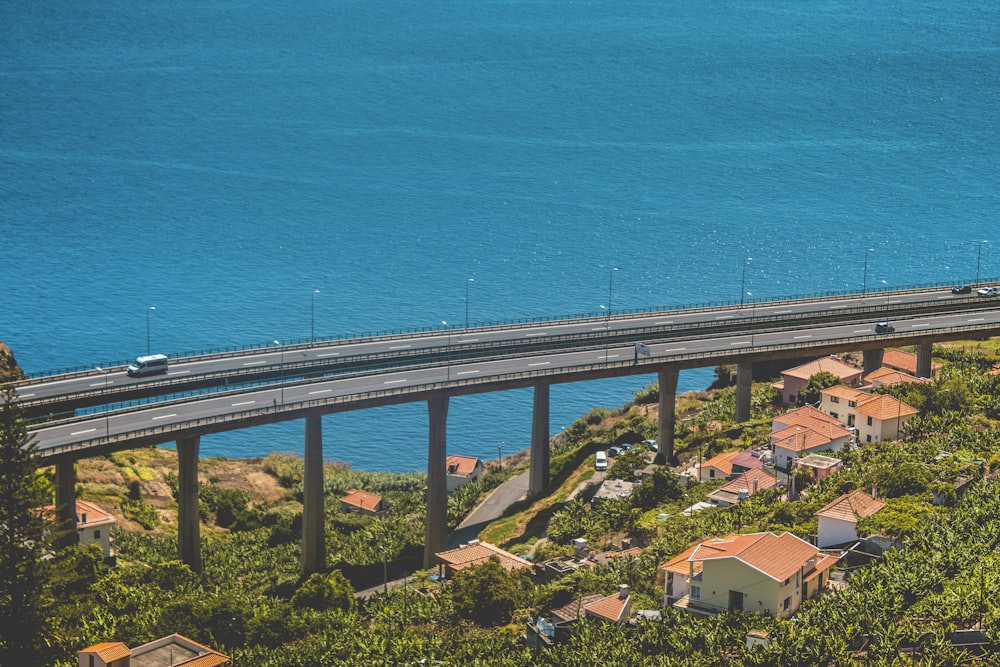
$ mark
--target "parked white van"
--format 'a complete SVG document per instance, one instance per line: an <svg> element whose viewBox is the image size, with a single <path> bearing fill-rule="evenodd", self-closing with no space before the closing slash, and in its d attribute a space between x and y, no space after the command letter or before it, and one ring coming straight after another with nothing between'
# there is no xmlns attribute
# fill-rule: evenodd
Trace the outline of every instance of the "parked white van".
<svg viewBox="0 0 1000 667"><path fill-rule="evenodd" d="M130 364L127 369L128 376L136 377L162 373L166 373L168 368L168 356L161 354L142 356L138 357L133 364Z"/></svg>
<svg viewBox="0 0 1000 667"><path fill-rule="evenodd" d="M595 459L595 469L598 471L606 471L608 467L608 463L607 454L605 451L597 451Z"/></svg>

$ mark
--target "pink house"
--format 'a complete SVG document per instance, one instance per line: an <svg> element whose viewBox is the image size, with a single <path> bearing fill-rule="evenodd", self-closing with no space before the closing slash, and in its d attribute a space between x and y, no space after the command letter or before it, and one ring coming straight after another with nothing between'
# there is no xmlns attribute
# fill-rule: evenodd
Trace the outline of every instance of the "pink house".
<svg viewBox="0 0 1000 667"><path fill-rule="evenodd" d="M783 379L771 385L780 395L780 403L787 406L796 403L799 391L805 387L811 377L822 372L827 372L833 374L849 387L857 387L861 384L862 370L848 365L833 357L824 357L781 372Z"/></svg>

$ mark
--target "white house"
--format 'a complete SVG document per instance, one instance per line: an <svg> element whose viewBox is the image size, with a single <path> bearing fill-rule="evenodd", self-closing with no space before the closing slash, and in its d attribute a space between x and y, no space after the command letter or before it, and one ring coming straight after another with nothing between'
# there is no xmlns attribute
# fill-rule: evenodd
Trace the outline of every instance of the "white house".
<svg viewBox="0 0 1000 667"><path fill-rule="evenodd" d="M110 530L116 523L114 516L92 503L81 500L76 500L75 505L77 540L79 544L84 545L92 543L98 543L105 558L109 558L113 555L111 545ZM51 505L44 508L45 516L55 516L55 506Z"/></svg>
<svg viewBox="0 0 1000 667"><path fill-rule="evenodd" d="M446 489L448 494L467 483L479 480L483 474L483 465L480 459L476 457L461 455L449 455L446 460Z"/></svg>
<svg viewBox="0 0 1000 667"><path fill-rule="evenodd" d="M853 439L853 433L843 426L838 420L811 406L805 406L773 418L771 436L775 468L779 475L779 480L786 481L796 459L825 451L835 452L849 445Z"/></svg>
<svg viewBox="0 0 1000 667"><path fill-rule="evenodd" d="M910 406L889 395L878 394L872 396L870 400L858 405L856 411L858 415L856 423L859 442L867 443L876 442L888 439L898 439L901 428L908 420L919 413L917 409Z"/></svg>
<svg viewBox="0 0 1000 667"><path fill-rule="evenodd" d="M818 533L817 546L821 548L853 542L859 539L857 532L857 524L860 519L875 514L884 507L886 503L862 491L855 491L848 494L844 494L825 506L817 512L818 520Z"/></svg>

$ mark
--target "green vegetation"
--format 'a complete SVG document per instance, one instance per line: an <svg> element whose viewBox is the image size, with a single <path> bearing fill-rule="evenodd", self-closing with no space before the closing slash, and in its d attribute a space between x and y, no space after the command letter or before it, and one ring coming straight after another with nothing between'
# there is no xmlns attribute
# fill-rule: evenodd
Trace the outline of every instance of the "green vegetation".
<svg viewBox="0 0 1000 667"><path fill-rule="evenodd" d="M721 484L721 480L687 486L665 467L644 479L630 498L592 505L594 451L655 436L655 387L641 391L627 410L594 409L554 439L551 484L541 495L512 505L506 516L479 533L482 539L537 559L570 553L573 539L584 536L593 548L611 549L627 537L645 547L637 558L618 558L544 582L509 573L494 561L463 570L444 586L421 572L425 476L361 472L330 464L326 469L327 569L304 579L300 574L302 459L272 454L260 464L277 491L267 497L227 483L223 465L203 468L208 482L202 483L203 572L199 575L177 560L176 542L160 521L147 530L116 531L117 566L105 565L94 547L63 549L49 559L20 538L3 543L4 572L26 572L32 579L0 578L4 621L0 626L0 650L35 651L25 664L75 665L77 649L101 641L121 641L133 646L176 631L226 652L235 666L425 664L525 666L588 665L960 665L981 659L945 641L950 630L980 626L995 643L1000 635L1000 376L990 374L980 354L946 353L948 363L932 383L880 388L923 410L905 425L903 440L881 442L839 454L844 468L807 487L799 500L788 502L779 488L763 490L735 507L682 512ZM696 541L737 531L789 531L808 540L817 532L816 511L843 493L874 488L887 500L886 509L861 521L860 531L893 537L903 546L868 565L844 569L847 585L804 603L793 622L734 612L712 617L691 616L663 606L657 567ZM675 450L681 461L767 442L773 409L768 384L753 386L751 421L736 425L732 387L679 397ZM631 587L632 609L660 609L664 620L620 627L584 619L573 626L566 641L535 654L520 639L526 621L588 594L612 595L623 582ZM9 400L5 407L0 459L4 488L26 488L25 502L37 507L36 492L48 488L29 460L18 460L23 429ZM155 501L135 492L148 482L154 453L115 456L124 485L116 498L103 480L80 488L114 499L137 521ZM455 525L481 498L515 470L493 470L449 499L449 523ZM339 498L353 487L386 497L392 508L379 518L340 512ZM631 480L648 459L637 450L617 456L608 475ZM769 632L767 648L746 648L746 633L753 628ZM31 513L23 512L0 516L0 526L13 527ZM380 592L358 600L354 591L373 587ZM404 583L382 592L383 581L405 578ZM981 664L999 664L995 656L983 656Z"/></svg>

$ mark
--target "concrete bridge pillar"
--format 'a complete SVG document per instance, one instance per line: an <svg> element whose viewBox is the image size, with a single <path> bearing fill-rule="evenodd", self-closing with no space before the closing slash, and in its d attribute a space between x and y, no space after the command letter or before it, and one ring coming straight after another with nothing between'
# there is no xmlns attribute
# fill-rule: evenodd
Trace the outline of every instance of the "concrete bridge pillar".
<svg viewBox="0 0 1000 667"><path fill-rule="evenodd" d="M61 461L55 464L55 520L56 528L54 544L57 548L74 545L78 542L76 509L75 504L75 460Z"/></svg>
<svg viewBox="0 0 1000 667"><path fill-rule="evenodd" d="M920 378L930 378L932 370L932 343L921 343L917 345L916 375Z"/></svg>
<svg viewBox="0 0 1000 667"><path fill-rule="evenodd" d="M676 393L679 371L676 367L669 367L658 370L659 401L658 430L659 454L657 458L662 458L665 462L670 463L674 457L674 437L675 425Z"/></svg>
<svg viewBox="0 0 1000 667"><path fill-rule="evenodd" d="M324 570L326 565L325 556L325 522L324 481L322 439L322 424L320 416L306 417L305 424L304 473L303 488L303 518L301 556L301 571L304 576Z"/></svg>
<svg viewBox="0 0 1000 667"><path fill-rule="evenodd" d="M447 395L428 399L429 424L428 455L427 499L425 525L425 540L424 569L430 569L435 563L435 554L446 549L447 543L447 500L446 477L446 423L449 400Z"/></svg>
<svg viewBox="0 0 1000 667"><path fill-rule="evenodd" d="M737 364L737 371L735 397L736 404L735 409L735 423L741 423L750 420L751 406L751 393L752 387L753 367L752 363L745 362Z"/></svg>
<svg viewBox="0 0 1000 667"><path fill-rule="evenodd" d="M884 353L882 348L877 349L865 350L863 353L863 375L866 376L881 367Z"/></svg>
<svg viewBox="0 0 1000 667"><path fill-rule="evenodd" d="M178 543L181 560L196 572L201 572L202 566L200 547L200 520L198 508L198 462L200 438L196 436L177 440L178 464Z"/></svg>
<svg viewBox="0 0 1000 667"><path fill-rule="evenodd" d="M533 496L542 492L549 482L550 464L549 423L550 418L549 407L549 384L539 384L534 386L534 396L530 453L529 496Z"/></svg>

